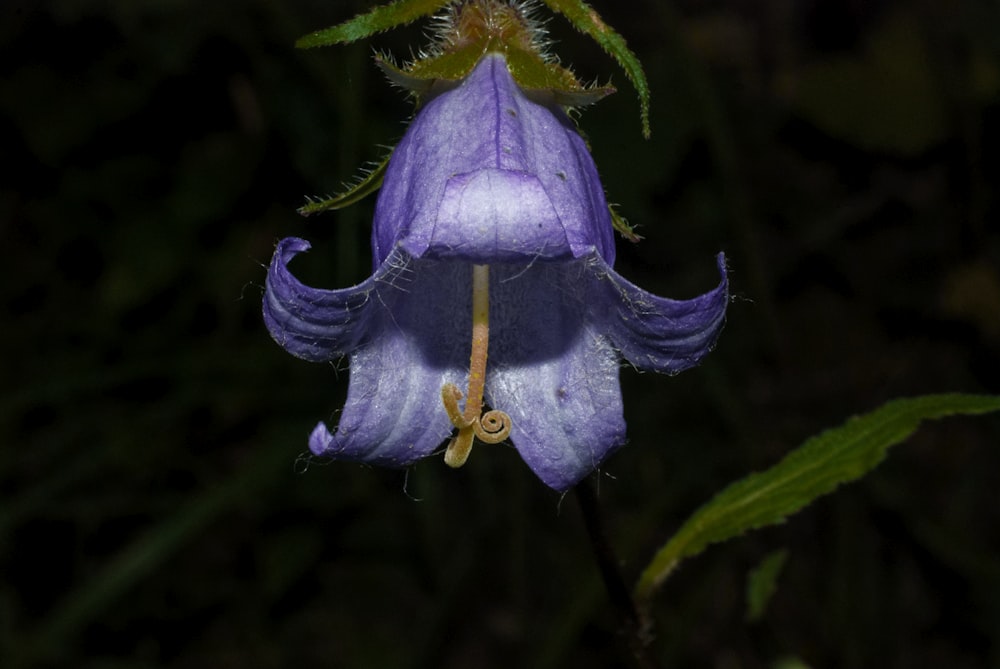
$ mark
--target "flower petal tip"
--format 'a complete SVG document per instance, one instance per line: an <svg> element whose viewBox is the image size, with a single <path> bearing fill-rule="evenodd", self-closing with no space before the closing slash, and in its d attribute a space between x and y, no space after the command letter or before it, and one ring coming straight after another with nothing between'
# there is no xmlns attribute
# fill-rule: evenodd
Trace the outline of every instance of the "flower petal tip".
<svg viewBox="0 0 1000 669"><path fill-rule="evenodd" d="M324 422L319 422L311 433L308 442L309 449L315 456L322 456L326 455L333 441L333 437Z"/></svg>

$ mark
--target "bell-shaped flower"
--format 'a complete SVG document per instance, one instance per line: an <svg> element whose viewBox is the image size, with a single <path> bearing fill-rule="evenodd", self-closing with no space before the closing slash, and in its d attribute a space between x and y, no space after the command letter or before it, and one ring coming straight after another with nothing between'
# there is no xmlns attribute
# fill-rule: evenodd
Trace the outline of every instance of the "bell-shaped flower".
<svg viewBox="0 0 1000 669"><path fill-rule="evenodd" d="M438 451L450 439L444 460L455 467L464 462L474 441L493 443L509 440L540 479L555 490L566 490L594 470L627 439L618 376L622 358L638 369L674 374L695 365L711 349L723 325L728 296L723 256L718 257L721 284L701 297L679 301L655 296L626 281L612 269L615 255L612 222L600 180L587 146L561 107L520 90L500 53L486 54L469 75L427 99L390 158L377 204L372 239L375 272L360 285L336 291L303 286L287 268L290 261L310 244L292 237L279 242L267 275L264 316L272 337L290 353L315 362L350 356L350 380L347 403L333 432L321 421L308 441L315 455L402 468Z"/></svg>

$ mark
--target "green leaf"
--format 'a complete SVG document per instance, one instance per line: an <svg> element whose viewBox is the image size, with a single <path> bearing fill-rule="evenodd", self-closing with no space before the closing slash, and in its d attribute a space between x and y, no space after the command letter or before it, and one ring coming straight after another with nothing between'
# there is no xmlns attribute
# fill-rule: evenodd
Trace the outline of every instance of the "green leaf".
<svg viewBox="0 0 1000 669"><path fill-rule="evenodd" d="M387 5L376 7L366 14L359 15L350 20L332 27L317 31L301 38L296 43L296 48L309 48L353 42L392 28L409 23L419 18L432 14L448 4L452 0L398 0Z"/></svg>
<svg viewBox="0 0 1000 669"><path fill-rule="evenodd" d="M307 198L307 204L301 207L296 211L303 216L308 216L325 211L343 208L359 201L380 188L391 156L391 151L384 159L352 185L344 192L331 197L321 199L317 198Z"/></svg>
<svg viewBox="0 0 1000 669"><path fill-rule="evenodd" d="M594 9L581 0L542 0L550 9L565 16L573 26L593 39L610 55L616 59L636 89L640 102L640 112L643 136L649 138L651 133L649 119L649 106L650 92L641 63L634 53L629 49L624 38L604 22Z"/></svg>
<svg viewBox="0 0 1000 669"><path fill-rule="evenodd" d="M981 414L1000 410L1000 396L941 394L894 400L868 414L851 418L843 425L815 436L770 469L750 476L727 487L689 518L680 529L656 554L641 575L635 588L636 601L644 605L682 559L698 554L709 545L738 536L749 530L779 523L817 498L832 491L841 484L858 479L882 461L888 448L903 441L917 429L921 421L959 414Z"/></svg>
<svg viewBox="0 0 1000 669"><path fill-rule="evenodd" d="M754 622L760 620L776 589L776 581L783 568L788 556L788 549L781 549L768 554L754 570L749 574L747 582L747 609L746 618L748 622Z"/></svg>

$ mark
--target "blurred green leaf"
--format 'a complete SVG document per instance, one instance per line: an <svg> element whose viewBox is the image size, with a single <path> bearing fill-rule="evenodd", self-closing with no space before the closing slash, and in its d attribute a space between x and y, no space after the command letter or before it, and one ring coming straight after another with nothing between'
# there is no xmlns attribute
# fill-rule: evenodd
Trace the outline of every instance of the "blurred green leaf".
<svg viewBox="0 0 1000 669"><path fill-rule="evenodd" d="M770 552L748 575L747 586L747 608L746 619L750 622L760 620L776 589L776 581L783 568L788 556L787 548Z"/></svg>
<svg viewBox="0 0 1000 669"><path fill-rule="evenodd" d="M635 589L636 601L647 602L682 559L698 554L709 545L738 536L749 530L779 523L817 498L832 491L841 484L858 479L882 461L889 447L901 442L912 434L923 420L940 418L958 414L980 414L1000 410L1000 396L941 394L893 400L871 413L851 418L842 426L816 435L769 470L751 475L729 486L689 518L681 528L657 553L641 575Z"/></svg>
<svg viewBox="0 0 1000 669"><path fill-rule="evenodd" d="M27 642L24 647L26 665L39 658L64 651L69 640L114 601L164 565L180 547L225 515L238 503L264 486L283 471L278 465L288 457L279 450L265 446L257 450L240 469L221 485L192 497L189 503L144 532L105 564L101 570L80 583ZM274 440L265 438L261 442L268 446Z"/></svg>
<svg viewBox="0 0 1000 669"><path fill-rule="evenodd" d="M940 89L921 32L911 19L901 16L888 20L869 42L865 50L812 63L798 73L794 84L793 103L804 116L826 132L862 147L905 154L916 154L945 139L949 130L945 97Z"/></svg>
<svg viewBox="0 0 1000 669"><path fill-rule="evenodd" d="M810 666L797 657L785 657L775 661L772 666L773 669L810 669Z"/></svg>

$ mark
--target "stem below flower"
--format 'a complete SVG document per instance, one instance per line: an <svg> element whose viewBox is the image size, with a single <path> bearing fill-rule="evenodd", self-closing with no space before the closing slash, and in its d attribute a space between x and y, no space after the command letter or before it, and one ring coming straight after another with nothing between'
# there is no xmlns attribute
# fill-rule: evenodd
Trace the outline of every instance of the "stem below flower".
<svg viewBox="0 0 1000 669"><path fill-rule="evenodd" d="M489 265L472 265L472 340L468 390L464 410L460 411L457 406L462 393L455 384L447 383L441 388L442 400L449 419L459 430L448 446L444 457L446 464L454 468L461 467L467 460L475 437L486 443L498 443L506 439L510 432L510 416L504 412L495 409L481 416L486 375L486 369L489 335Z"/></svg>
<svg viewBox="0 0 1000 669"><path fill-rule="evenodd" d="M657 663L649 650L651 639L651 624L644 612L637 607L630 590L624 581L619 562L608 538L593 486L587 481L581 481L574 489L598 568L611 602L617 610L621 619L621 630L637 669L657 669Z"/></svg>

